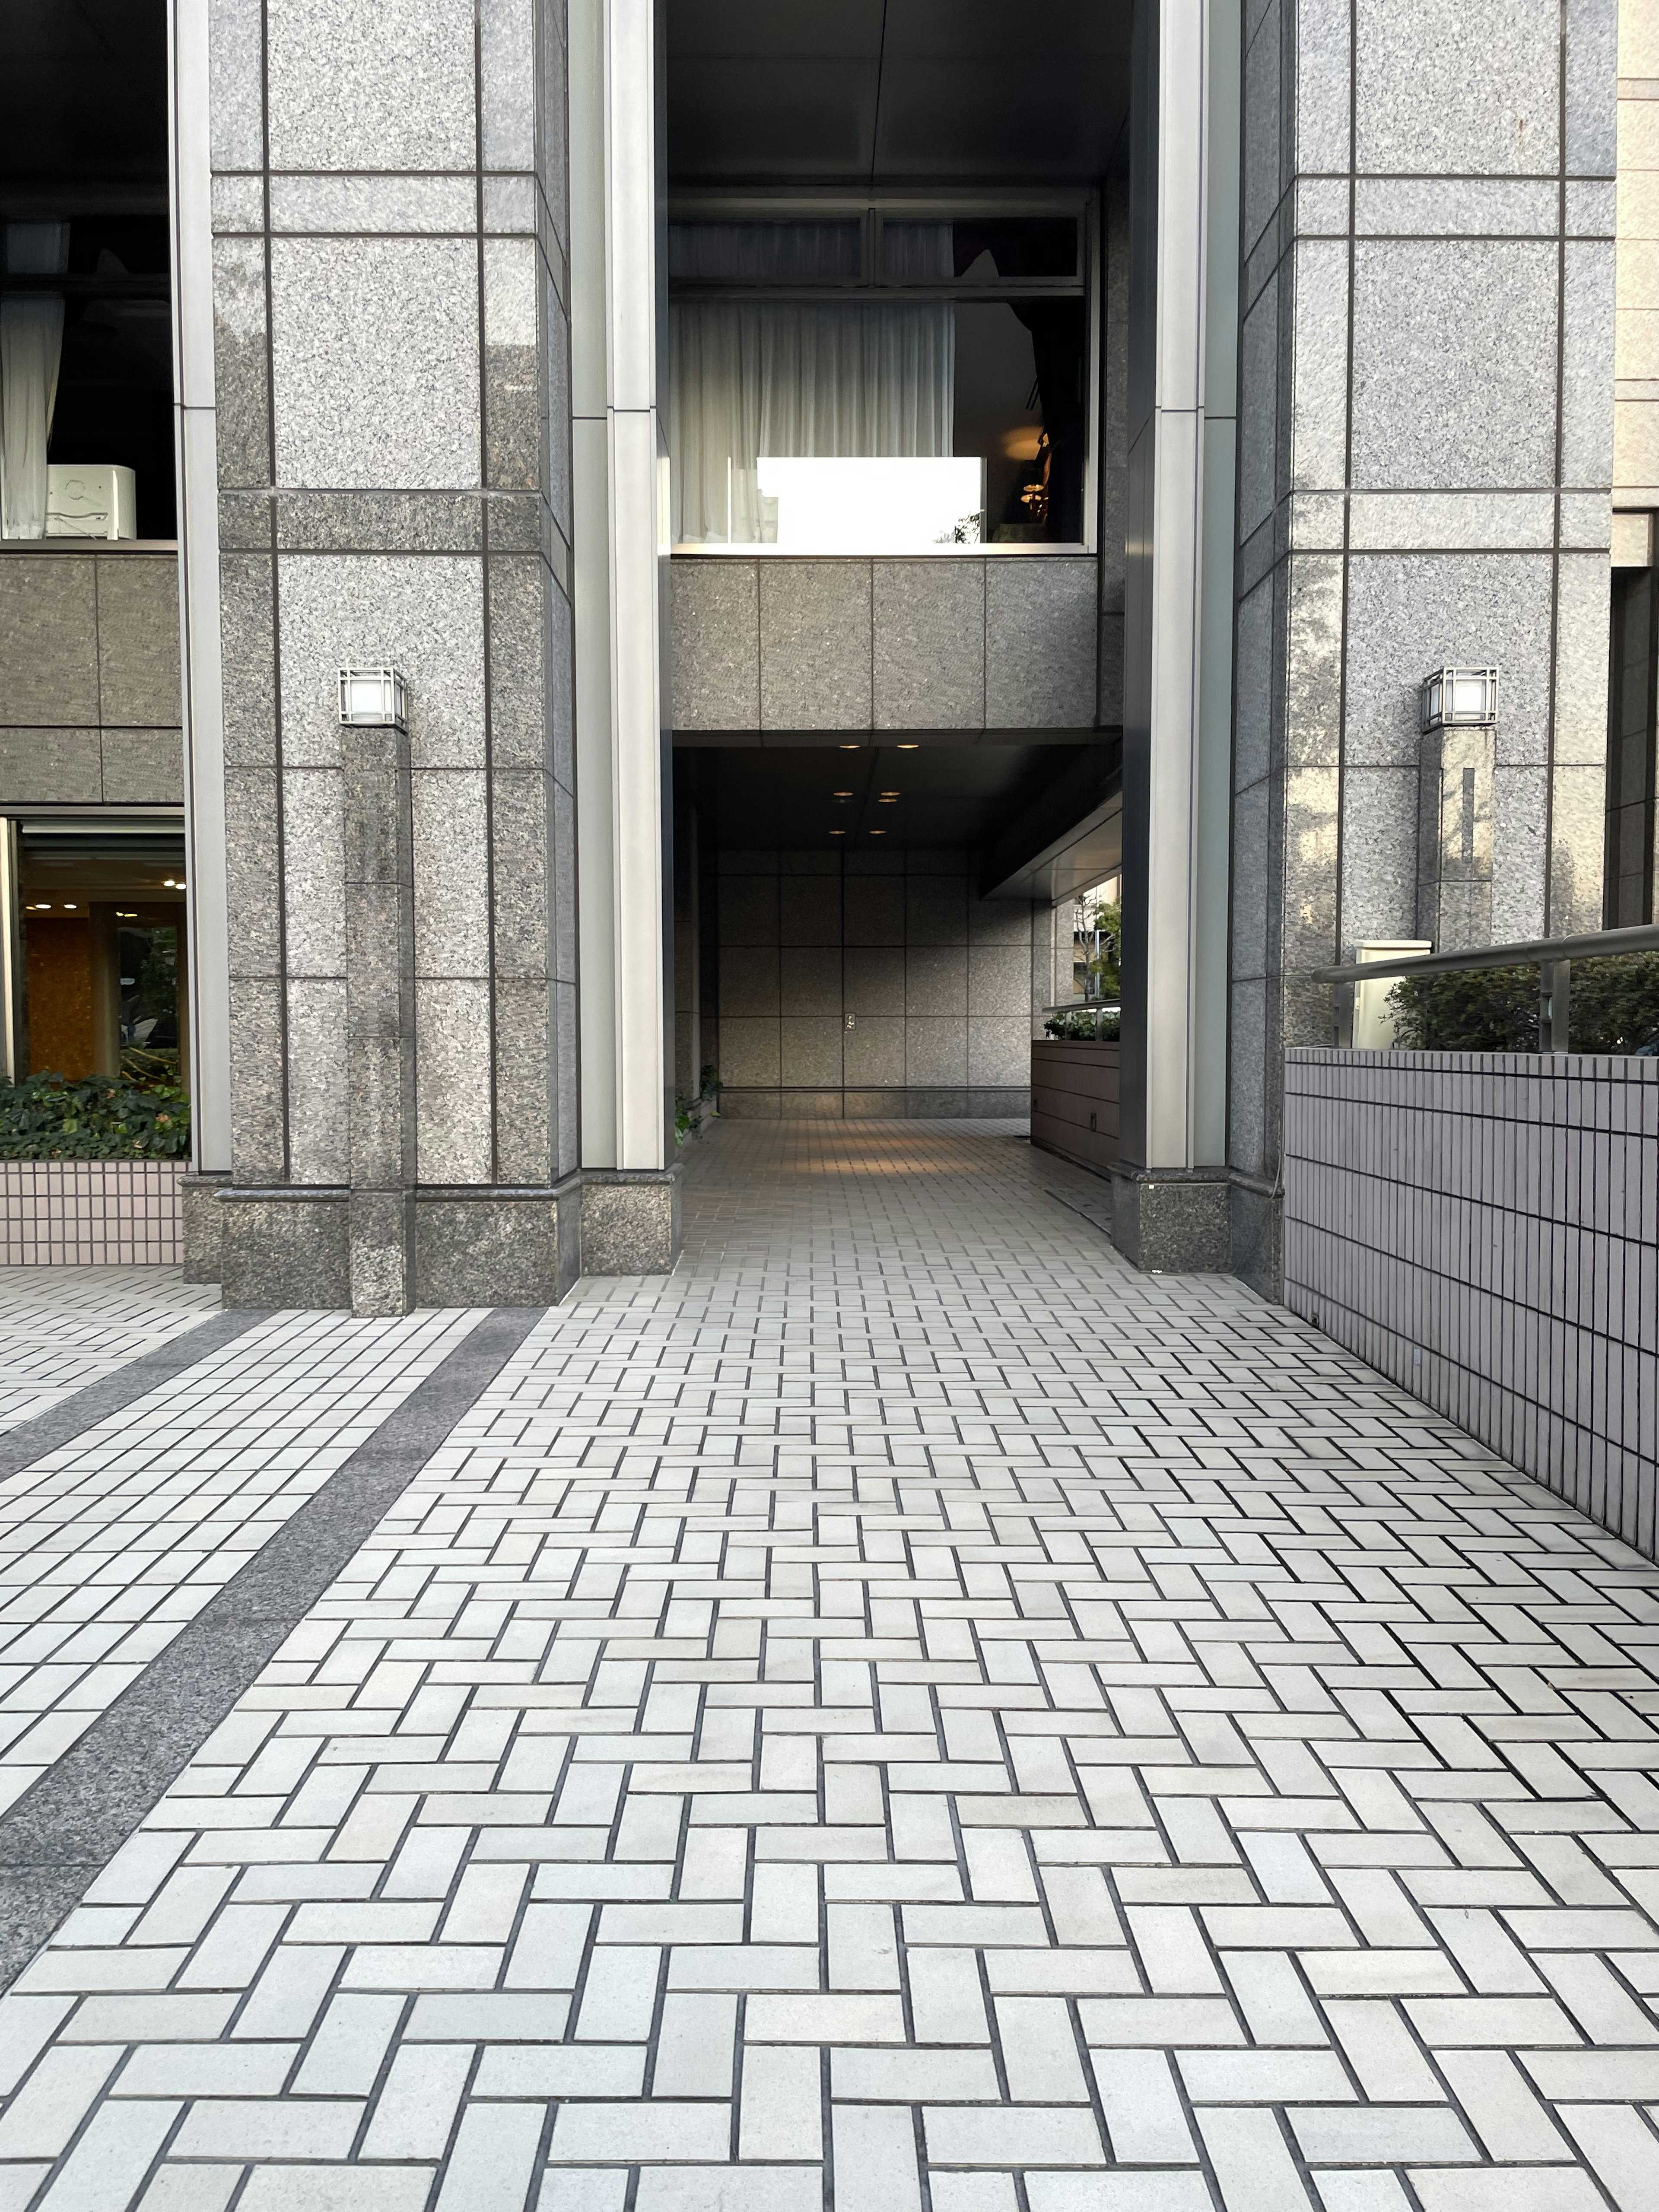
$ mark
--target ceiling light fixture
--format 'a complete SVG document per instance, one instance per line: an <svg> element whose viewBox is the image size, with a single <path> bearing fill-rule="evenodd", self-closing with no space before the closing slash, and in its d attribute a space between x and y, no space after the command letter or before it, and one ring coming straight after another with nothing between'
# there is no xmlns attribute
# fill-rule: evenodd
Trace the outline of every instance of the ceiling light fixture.
<svg viewBox="0 0 1659 2212"><path fill-rule="evenodd" d="M919 750L919 743L914 741L897 744L896 750Z"/></svg>
<svg viewBox="0 0 1659 2212"><path fill-rule="evenodd" d="M849 790L839 790L833 793L832 796L838 800L844 800L851 799L854 794Z"/></svg>
<svg viewBox="0 0 1659 2212"><path fill-rule="evenodd" d="M880 836L887 834L882 830L878 828L870 830L868 834L873 836Z"/></svg>
<svg viewBox="0 0 1659 2212"><path fill-rule="evenodd" d="M843 744L838 748L846 750L856 750L861 749L857 744Z"/></svg>

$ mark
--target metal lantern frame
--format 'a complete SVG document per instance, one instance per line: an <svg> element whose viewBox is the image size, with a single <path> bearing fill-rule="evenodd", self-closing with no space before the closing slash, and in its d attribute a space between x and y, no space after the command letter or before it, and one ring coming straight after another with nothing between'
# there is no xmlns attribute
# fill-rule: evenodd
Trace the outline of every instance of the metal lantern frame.
<svg viewBox="0 0 1659 2212"><path fill-rule="evenodd" d="M358 727L389 727L406 731L406 689L400 672L390 665L340 668L338 672L338 714L341 726Z"/></svg>
<svg viewBox="0 0 1659 2212"><path fill-rule="evenodd" d="M1425 733L1438 728L1492 726L1497 720L1498 672L1498 667L1444 666L1428 674L1419 687L1421 730Z"/></svg>

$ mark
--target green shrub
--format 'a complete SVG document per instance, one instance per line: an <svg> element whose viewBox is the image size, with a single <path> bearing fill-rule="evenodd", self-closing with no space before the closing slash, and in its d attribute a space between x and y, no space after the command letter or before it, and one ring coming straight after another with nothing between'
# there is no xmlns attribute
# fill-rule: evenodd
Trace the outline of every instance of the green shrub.
<svg viewBox="0 0 1659 2212"><path fill-rule="evenodd" d="M159 1085L136 1090L127 1080L94 1077L74 1082L46 1072L15 1085L0 1085L0 1158L18 1160L153 1158L179 1158L188 1151L190 1127L189 1097L179 1089Z"/></svg>
<svg viewBox="0 0 1659 2212"><path fill-rule="evenodd" d="M1118 1042L1121 1030L1121 1014L1117 1009L1098 1014L1085 1011L1068 1012L1050 1016L1045 1022L1045 1030L1049 1036L1060 1041Z"/></svg>
<svg viewBox="0 0 1659 2212"><path fill-rule="evenodd" d="M1396 1017L1395 1044L1407 1049L1530 1052L1538 1050L1539 969L1535 967L1465 971L1401 979L1389 998ZM1570 969L1570 1048L1577 1053L1632 1054L1659 1037L1659 953L1576 961Z"/></svg>

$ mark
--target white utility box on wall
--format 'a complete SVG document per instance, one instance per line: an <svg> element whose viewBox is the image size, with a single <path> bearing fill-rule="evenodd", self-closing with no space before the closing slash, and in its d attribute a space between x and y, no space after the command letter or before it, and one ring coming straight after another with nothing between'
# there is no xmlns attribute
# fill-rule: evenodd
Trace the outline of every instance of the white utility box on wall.
<svg viewBox="0 0 1659 2212"><path fill-rule="evenodd" d="M135 471L123 465L77 466L51 465L48 469L46 537L112 540L137 538Z"/></svg>
<svg viewBox="0 0 1659 2212"><path fill-rule="evenodd" d="M1354 986L1352 1046L1356 1050L1388 1050L1395 1045L1396 1016L1388 1000L1400 977L1391 975ZM1427 940L1370 940L1354 945L1354 961L1395 960L1408 955L1428 955L1435 947Z"/></svg>

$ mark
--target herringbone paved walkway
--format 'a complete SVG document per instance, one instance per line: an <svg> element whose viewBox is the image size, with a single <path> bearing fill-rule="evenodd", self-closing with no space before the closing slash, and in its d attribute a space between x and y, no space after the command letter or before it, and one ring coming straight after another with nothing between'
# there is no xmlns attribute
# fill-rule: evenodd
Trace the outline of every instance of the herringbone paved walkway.
<svg viewBox="0 0 1659 2212"><path fill-rule="evenodd" d="M1224 1279L1137 1278L1052 1191L1100 1194L998 1126L738 1124L718 1127L690 1163L686 1259L670 1281L592 1284L542 1324L7 1999L0 2207L66 2212L1576 2212L1659 2205L1659 1573L1292 1321Z"/></svg>

